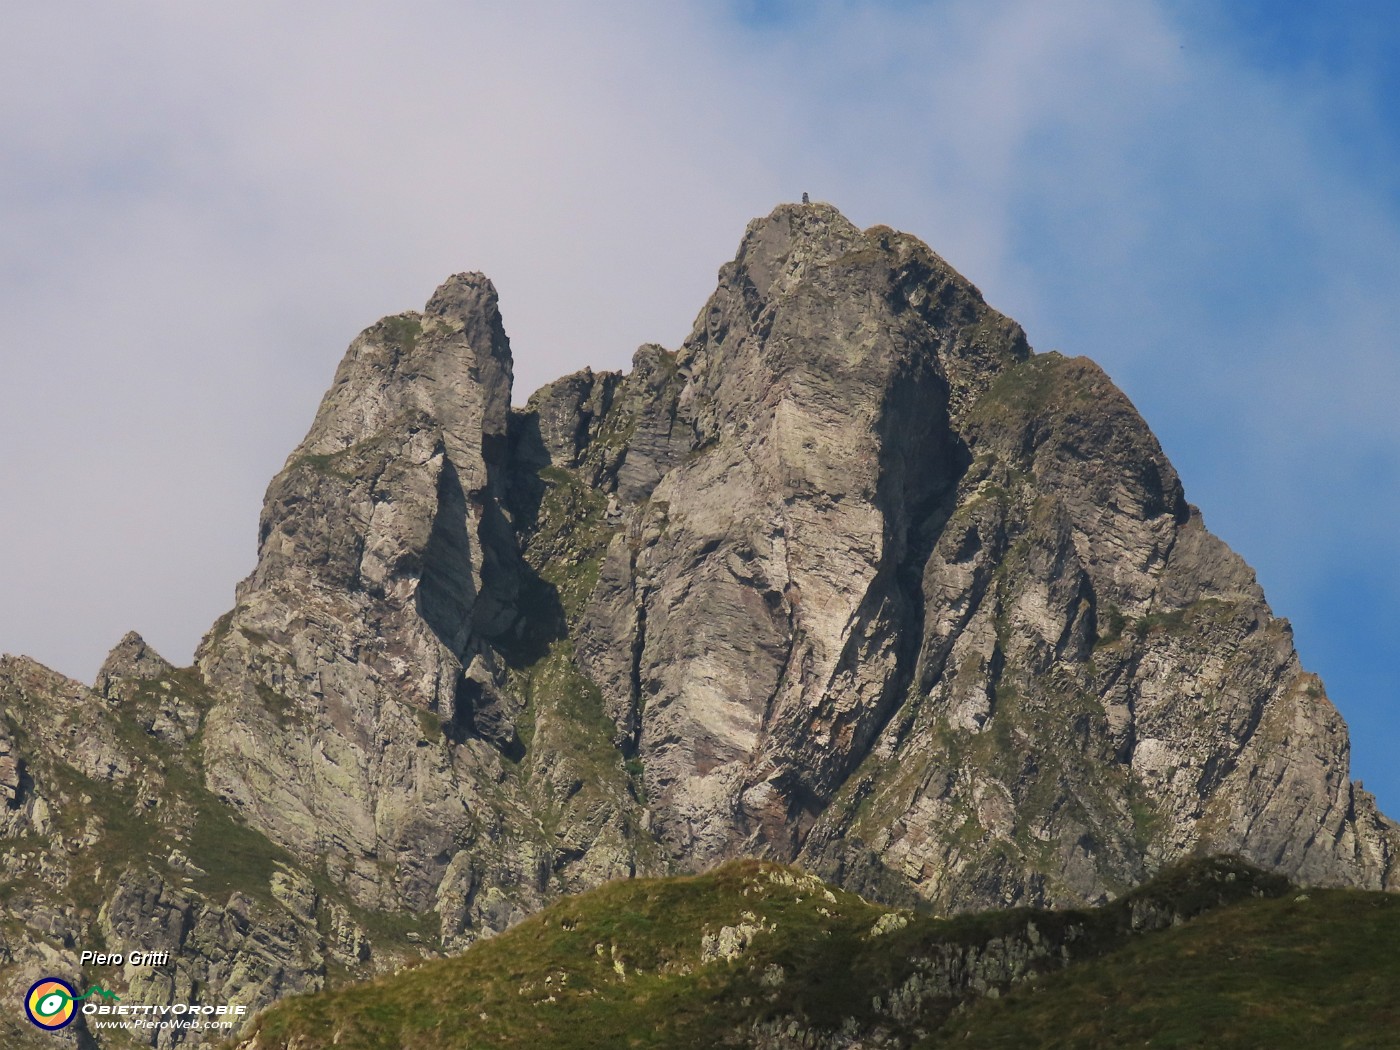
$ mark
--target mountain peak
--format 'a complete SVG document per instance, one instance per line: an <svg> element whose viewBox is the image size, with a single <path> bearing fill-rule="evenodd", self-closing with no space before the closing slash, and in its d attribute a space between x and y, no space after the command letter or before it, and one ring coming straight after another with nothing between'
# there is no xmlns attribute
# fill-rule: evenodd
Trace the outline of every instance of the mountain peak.
<svg viewBox="0 0 1400 1050"><path fill-rule="evenodd" d="M155 679L165 676L173 670L173 666L150 647L138 632L129 631L109 653L99 671L94 689L101 693L106 692L110 683L117 678L144 679Z"/></svg>
<svg viewBox="0 0 1400 1050"><path fill-rule="evenodd" d="M830 204L780 204L766 217L752 220L748 225L732 266L744 273L761 298L790 288L813 266L828 262L852 248L860 239L860 230Z"/></svg>
<svg viewBox="0 0 1400 1050"><path fill-rule="evenodd" d="M152 929L208 994L237 1001L323 981L328 962L389 969L398 928L424 951L454 951L571 893L625 877L699 870L736 856L793 862L866 896L949 912L1014 904L1067 906L1117 897L1171 862L1198 853L1232 853L1300 881L1381 888L1400 886L1400 832L1349 779L1347 730L1240 557L1208 532L1146 422L1096 365L1056 354L1032 355L1022 329L917 238L878 226L861 231L827 204L786 204L752 223L682 347L642 346L629 374L578 372L511 410L511 355L494 287L481 273L454 274L417 310L383 318L353 340L305 438L269 487L259 523L257 566L199 648L196 669L171 669L131 634L106 663L101 696L24 661L0 660L0 859L63 925L52 944L149 948ZM155 855L91 864L92 819L131 846L148 818L179 832ZM192 925L187 877L215 876ZM283 919L261 921L240 902L262 895ZM162 770L172 799L143 803ZM47 974L54 947L27 956Z"/></svg>
<svg viewBox="0 0 1400 1050"><path fill-rule="evenodd" d="M363 443L426 426L441 428L446 440L465 461L481 457L480 429L494 441L504 440L514 366L494 284L481 273L458 273L438 286L422 311L388 316L363 331L347 350L306 438L288 462L307 456L334 456Z"/></svg>
<svg viewBox="0 0 1400 1050"><path fill-rule="evenodd" d="M466 342L479 353L486 353L509 362L510 351L501 318L497 291L492 281L480 272L465 272L450 276L437 288L424 307L424 319L440 319L466 333Z"/></svg>
<svg viewBox="0 0 1400 1050"><path fill-rule="evenodd" d="M448 894L480 881L480 868L444 869L478 826L453 800L498 792L501 760L530 767L501 812L503 842L525 880L533 825L504 815L547 811L572 844L553 861L575 875L644 864L636 828L669 866L698 867L741 853L800 860L876 893L954 908L1018 900L1061 904L1105 897L1194 848L1233 850L1302 877L1388 885L1392 830L1356 800L1336 713L1299 665L1285 624L1273 618L1246 564L1204 528L1146 423L1096 365L1032 352L1021 329L918 238L878 225L862 231L829 204L785 204L751 223L682 348L642 347L628 376L578 373L509 414L509 348L493 285L479 273L449 277L420 313L388 318L356 339L304 445L269 491L260 561L223 643L206 648L201 667L232 696L287 695L308 740L334 741L344 767L380 771L340 796L304 783L305 818L363 865L397 854L415 872L372 893ZM304 830L291 809L264 810L260 782L300 783L300 751L236 748L213 765L267 832L294 849ZM435 834L423 845L397 802L421 732L407 709L437 720L446 750L433 784ZM1328 834L1296 842L1288 829L1307 825ZM1207 725L1198 714L1207 695L1218 712ZM476 911L457 930L495 921ZM1286 726L1302 746L1279 751Z"/></svg>
<svg viewBox="0 0 1400 1050"><path fill-rule="evenodd" d="M386 317L354 338L307 435L266 491L255 568L199 648L196 668L173 669L133 633L112 650L95 693L22 659L0 658L0 857L45 922L15 934L29 976L80 971L74 944L168 951L208 997L253 1004L325 981L326 966L392 970L407 952L454 952L567 894L631 876L674 874L738 857L795 862L855 893L942 911L1100 903L1192 853L1231 853L1303 882L1400 889L1400 831L1349 778L1346 728L1241 558L1206 529L1147 424L1096 364L1030 350L1022 330L917 238L879 226L860 231L829 204L784 204L751 224L682 348L640 347L629 374L578 372L511 410L511 354L495 289L482 273L455 273L420 310Z"/></svg>

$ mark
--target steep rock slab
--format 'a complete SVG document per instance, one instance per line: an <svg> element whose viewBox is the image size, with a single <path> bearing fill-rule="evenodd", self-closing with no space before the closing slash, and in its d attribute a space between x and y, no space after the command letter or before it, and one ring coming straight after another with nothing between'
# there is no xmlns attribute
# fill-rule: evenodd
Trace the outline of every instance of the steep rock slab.
<svg viewBox="0 0 1400 1050"><path fill-rule="evenodd" d="M1232 851L1299 879L1376 887L1395 883L1396 829L1348 779L1347 734L1316 679L1300 670L1286 622L1274 619L1248 566L1206 530L1144 421L1093 363L1030 355L1019 330L918 241L880 228L861 233L827 206L785 207L754 223L687 343L673 357L645 347L615 400L629 443L592 477L611 493L624 527L612 543L579 631L579 658L601 687L625 747L643 760L655 827L671 856L685 866L750 852L797 860L886 898L923 897L948 907L1097 900L1135 884L1166 861L1194 851Z"/></svg>
<svg viewBox="0 0 1400 1050"><path fill-rule="evenodd" d="M985 305L975 290L917 241L883 228L862 233L828 206L782 208L753 225L682 350L661 365L674 376L664 390L671 399L640 417L617 474L617 496L633 505L625 533L613 541L595 602L583 624L581 651L614 655L592 661L602 689L635 731L663 841L686 864L701 866L739 850L768 849L789 853L878 732L910 679L918 617L917 571L944 500L963 469L964 452L952 425L995 373L1028 353L1021 329ZM629 683L615 672L615 653L634 655Z"/></svg>
<svg viewBox="0 0 1400 1050"><path fill-rule="evenodd" d="M1395 826L1377 817L1370 797L1349 782L1346 731L1316 679L1300 669L1286 621L1274 619L1248 565L1206 530L1145 423L1093 363L1048 353L1009 370L972 411L967 436L974 459L960 484L955 509L924 571L925 634L916 684L888 733L804 848L809 863L883 877L893 870L943 907L1027 900L1065 903L1117 893L1169 860L1191 852L1234 852L1301 880L1379 887L1394 885Z"/></svg>

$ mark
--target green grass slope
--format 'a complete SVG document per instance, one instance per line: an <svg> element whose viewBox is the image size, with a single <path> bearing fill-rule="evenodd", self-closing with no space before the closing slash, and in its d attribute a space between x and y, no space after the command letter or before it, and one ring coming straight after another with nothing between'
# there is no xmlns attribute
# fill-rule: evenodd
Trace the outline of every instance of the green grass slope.
<svg viewBox="0 0 1400 1050"><path fill-rule="evenodd" d="M981 1000L921 1046L928 1049L947 1046L968 1050L1035 1047L1091 1050L1137 1046L1168 1048L1207 1047L1219 1050L1270 1048L1400 1048L1400 897L1379 893L1314 889L1275 899L1246 901L1202 916L1187 925L1131 941L1111 954L1018 987L1001 1000Z"/></svg>
<svg viewBox="0 0 1400 1050"><path fill-rule="evenodd" d="M1181 865L1109 906L1083 911L1004 911L942 919L880 907L781 865L746 860L695 877L623 881L559 903L455 958L423 963L371 982L284 1001L267 1012L240 1045L253 1050L402 1050L459 1048L985 1046L1264 1045L1324 1046L1339 1013L1347 1013L1354 1032L1385 1023L1384 974L1395 972L1374 922L1400 915L1400 900L1376 894L1315 891L1305 899L1284 881L1227 858ZM1220 1042L1221 1027L1247 1014L1283 1033L1271 1042ZM1328 984L1351 988L1352 1004L1314 1010L1312 991ZM1227 981L1244 981L1249 960L1259 961L1258 987L1233 994ZM1363 1018L1358 996L1376 1012ZM1122 1015L1137 1027L1112 1027ZM1197 1031L1217 1041L1193 1044Z"/></svg>

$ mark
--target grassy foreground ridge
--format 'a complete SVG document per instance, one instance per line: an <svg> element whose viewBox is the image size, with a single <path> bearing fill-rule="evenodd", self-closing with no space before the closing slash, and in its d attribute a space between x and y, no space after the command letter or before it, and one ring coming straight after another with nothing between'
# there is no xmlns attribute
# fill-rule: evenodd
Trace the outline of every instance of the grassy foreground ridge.
<svg viewBox="0 0 1400 1050"><path fill-rule="evenodd" d="M698 877L622 881L564 901L454 958L431 961L366 983L284 1001L268 1011L239 1045L258 1050L394 1050L480 1048L922 1047L1323 1047L1400 1047L1400 900L1391 895L1339 890L1303 890L1230 858L1212 858L1170 869L1145 886L1102 908L1056 912L1009 910L942 919L878 906L790 868L765 862L739 861Z"/></svg>

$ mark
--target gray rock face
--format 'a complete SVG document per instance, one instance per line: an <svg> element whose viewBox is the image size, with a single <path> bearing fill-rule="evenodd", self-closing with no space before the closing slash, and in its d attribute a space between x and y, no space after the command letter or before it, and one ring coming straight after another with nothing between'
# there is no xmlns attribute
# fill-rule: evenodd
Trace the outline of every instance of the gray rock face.
<svg viewBox="0 0 1400 1050"><path fill-rule="evenodd" d="M1208 532L1144 421L1091 361L1030 352L1023 332L919 240L883 227L860 231L827 205L784 206L753 224L681 348L641 347L628 374L582 372L552 383L512 410L510 350L491 283L474 273L450 278L421 311L384 319L354 340L307 435L267 490L256 567L187 670L174 669L131 634L112 652L93 693L23 661L3 665L7 716L0 728L0 819L6 879L82 880L62 850L46 861L37 844L63 824L64 841L85 842L80 798L154 806L161 857L120 854L81 905L73 892L25 897L40 929L9 957L67 951L78 929L130 944L142 929L178 929L211 988L236 981L257 1002L324 980L326 959L353 972L391 966L407 953L457 948L510 924L555 896L633 874L698 869L739 854L795 861L847 887L900 904L923 899L942 909L1091 902L1119 894L1167 862L1192 852L1232 852L1304 882L1395 888L1400 832L1348 778L1347 731L1242 560ZM180 821L199 814L264 858L213 886L207 843L175 834ZM239 941L249 907L265 909L267 943Z"/></svg>
<svg viewBox="0 0 1400 1050"><path fill-rule="evenodd" d="M652 405L637 421L643 464L629 471L630 445L614 478L625 511L579 630L579 654L644 765L657 835L678 864L702 866L739 852L779 856L882 896L917 895L946 908L1099 900L1137 882L1162 863L1195 850L1234 852L1303 880L1391 886L1395 830L1348 781L1345 731L1316 679L1300 670L1285 621L1274 620L1248 566L1206 531L1146 424L1093 363L1030 354L1022 332L917 240L879 228L862 233L820 205L783 208L753 225L662 384L647 383ZM642 356L637 372L667 371Z"/></svg>
<svg viewBox="0 0 1400 1050"><path fill-rule="evenodd" d="M742 849L793 855L815 819L869 748L911 679L916 654L907 631L919 616L918 577L931 526L965 465L951 420L977 399L996 370L1027 356L1024 335L920 243L884 229L862 234L829 208L783 209L753 226L692 335L672 363L671 400L651 416L671 421L664 443L651 436L642 446L645 467L629 471L631 447L618 474L618 499L633 505L627 525L611 545L601 588L584 623L585 652L636 653L628 683L604 657L595 672L611 705L634 722L662 839L675 854L702 865ZM662 474L652 487L637 479Z"/></svg>

